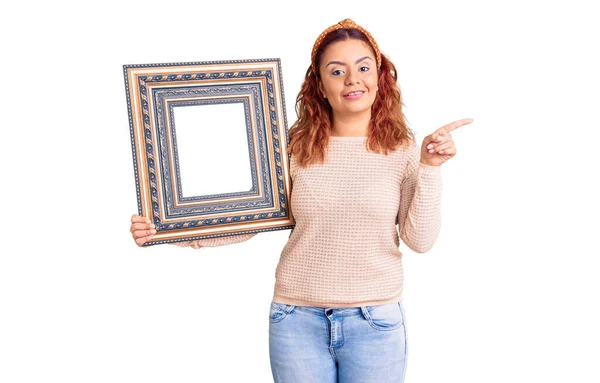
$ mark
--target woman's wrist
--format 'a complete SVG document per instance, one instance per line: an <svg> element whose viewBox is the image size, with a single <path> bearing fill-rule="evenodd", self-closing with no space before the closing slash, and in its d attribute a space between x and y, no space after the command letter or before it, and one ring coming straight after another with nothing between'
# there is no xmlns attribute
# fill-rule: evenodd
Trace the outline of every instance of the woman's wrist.
<svg viewBox="0 0 600 383"><path fill-rule="evenodd" d="M421 159L420 162L420 164L427 166L435 166L437 167L441 165L438 164L430 163Z"/></svg>

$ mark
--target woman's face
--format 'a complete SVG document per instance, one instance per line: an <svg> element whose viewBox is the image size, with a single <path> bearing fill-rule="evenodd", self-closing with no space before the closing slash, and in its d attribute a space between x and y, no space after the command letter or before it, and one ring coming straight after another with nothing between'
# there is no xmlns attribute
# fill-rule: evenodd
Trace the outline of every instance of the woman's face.
<svg viewBox="0 0 600 383"><path fill-rule="evenodd" d="M330 44L323 53L320 64L321 81L319 85L320 91L330 104L335 116L341 117L356 114L371 113L371 108L376 97L378 78L376 60L374 53L368 44L359 39L348 39Z"/></svg>

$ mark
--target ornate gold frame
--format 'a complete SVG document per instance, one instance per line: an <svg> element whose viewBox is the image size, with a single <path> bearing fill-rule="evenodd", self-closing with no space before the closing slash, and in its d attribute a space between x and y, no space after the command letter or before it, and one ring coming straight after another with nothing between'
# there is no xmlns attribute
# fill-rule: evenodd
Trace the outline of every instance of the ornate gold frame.
<svg viewBox="0 0 600 383"><path fill-rule="evenodd" d="M293 228L295 224L290 208L291 181L289 172L288 135L280 59L250 60L157 64L123 65L139 214L151 218L158 232L146 245L151 245L198 239ZM230 190L219 194L187 195L182 194L177 131L174 116L178 108L193 107L198 108L220 104L237 104L243 111L237 128L247 144L249 163L242 167L252 181L249 190ZM206 161L206 166L213 166L228 158L228 141L213 142L215 150ZM198 126L194 133L209 138L209 132L219 129L219 120L209 126ZM231 175L223 174L216 178L201 181L208 183L217 183Z"/></svg>

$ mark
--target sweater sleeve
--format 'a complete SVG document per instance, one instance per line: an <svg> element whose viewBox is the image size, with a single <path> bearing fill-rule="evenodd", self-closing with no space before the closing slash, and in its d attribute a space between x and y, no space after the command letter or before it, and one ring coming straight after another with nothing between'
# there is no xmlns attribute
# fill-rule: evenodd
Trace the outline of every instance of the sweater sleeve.
<svg viewBox="0 0 600 383"><path fill-rule="evenodd" d="M248 240L256 235L258 233L252 233L248 234L243 234L226 236L222 237L210 238L188 241L171 243L180 247L191 247L195 249L198 249L202 247L212 247L223 246L243 242Z"/></svg>
<svg viewBox="0 0 600 383"><path fill-rule="evenodd" d="M432 248L439 234L441 221L441 194L442 188L440 167L424 165L420 161L420 150L417 146L411 148L401 186L400 204L398 218L400 237L409 248L418 253L424 253Z"/></svg>

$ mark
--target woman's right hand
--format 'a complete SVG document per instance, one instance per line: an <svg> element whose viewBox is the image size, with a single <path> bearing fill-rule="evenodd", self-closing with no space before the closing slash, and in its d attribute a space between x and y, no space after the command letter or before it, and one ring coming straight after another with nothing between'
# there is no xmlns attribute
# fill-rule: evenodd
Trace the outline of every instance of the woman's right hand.
<svg viewBox="0 0 600 383"><path fill-rule="evenodd" d="M152 238L155 233L156 235L155 225L148 218L134 214L131 218L131 226L130 231L136 244L141 247L145 243Z"/></svg>

